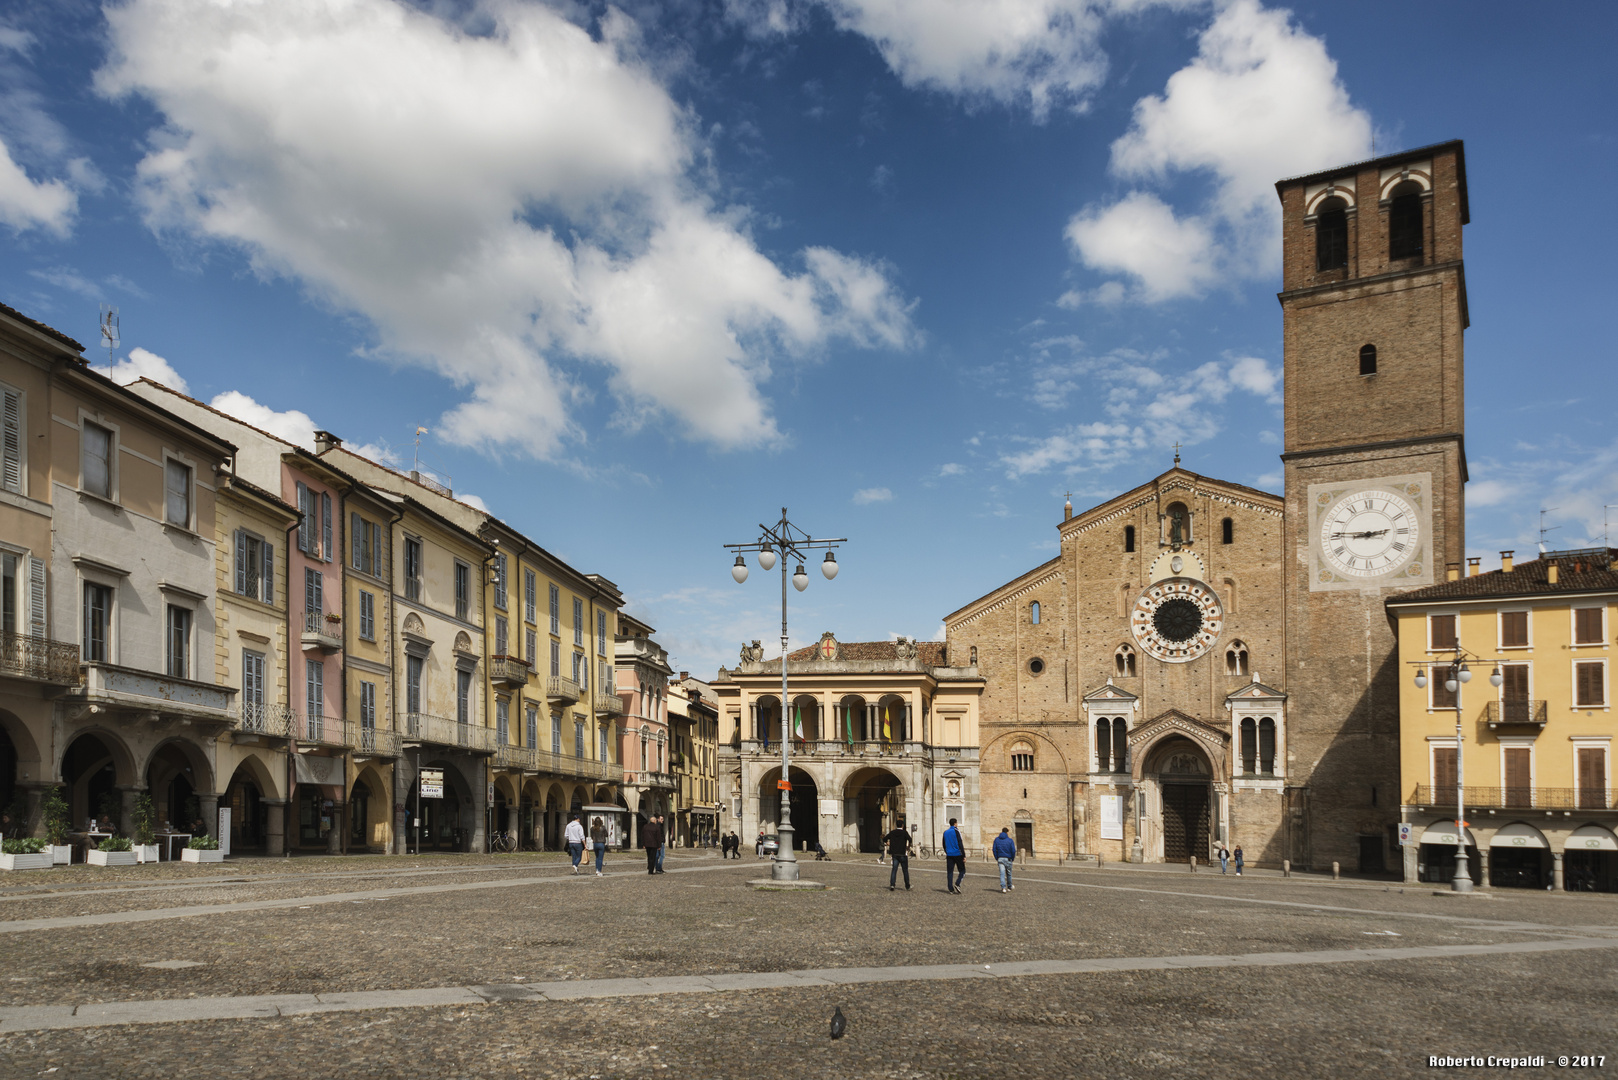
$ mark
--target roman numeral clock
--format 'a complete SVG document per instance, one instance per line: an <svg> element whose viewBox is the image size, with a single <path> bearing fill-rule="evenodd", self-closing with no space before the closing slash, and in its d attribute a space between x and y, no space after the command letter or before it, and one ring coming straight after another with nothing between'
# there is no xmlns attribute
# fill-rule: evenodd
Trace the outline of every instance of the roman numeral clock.
<svg viewBox="0 0 1618 1080"><path fill-rule="evenodd" d="M1375 588L1387 586L1409 587L1432 582L1430 473L1309 485L1311 590Z"/></svg>

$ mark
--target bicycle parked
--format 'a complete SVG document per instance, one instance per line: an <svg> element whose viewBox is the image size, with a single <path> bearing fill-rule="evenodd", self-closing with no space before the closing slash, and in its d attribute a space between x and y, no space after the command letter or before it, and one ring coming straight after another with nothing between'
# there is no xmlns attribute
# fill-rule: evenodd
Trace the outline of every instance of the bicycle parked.
<svg viewBox="0 0 1618 1080"><path fill-rule="evenodd" d="M491 851L495 853L512 853L518 850L518 839L514 831L495 833L491 839Z"/></svg>

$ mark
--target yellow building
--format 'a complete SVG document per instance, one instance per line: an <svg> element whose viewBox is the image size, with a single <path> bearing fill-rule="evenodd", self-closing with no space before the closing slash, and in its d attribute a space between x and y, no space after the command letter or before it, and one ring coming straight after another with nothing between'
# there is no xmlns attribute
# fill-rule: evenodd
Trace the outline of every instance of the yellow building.
<svg viewBox="0 0 1618 1080"><path fill-rule="evenodd" d="M1395 597L1386 604L1398 634L1400 662L1401 797L1406 881L1449 882L1455 874L1457 806L1463 802L1470 875L1480 885L1618 892L1618 813L1612 792L1612 742L1618 726L1612 711L1610 665L1618 599L1618 548L1553 552L1519 565L1504 551L1500 570L1480 574L1476 558L1463 578L1452 565L1450 581Z"/></svg>
<svg viewBox="0 0 1618 1080"><path fill-rule="evenodd" d="M701 847L718 845L719 788L717 767L718 753L718 716L717 701L711 686L682 671L668 686L668 716L672 749L670 765L675 782L672 842L678 846Z"/></svg>

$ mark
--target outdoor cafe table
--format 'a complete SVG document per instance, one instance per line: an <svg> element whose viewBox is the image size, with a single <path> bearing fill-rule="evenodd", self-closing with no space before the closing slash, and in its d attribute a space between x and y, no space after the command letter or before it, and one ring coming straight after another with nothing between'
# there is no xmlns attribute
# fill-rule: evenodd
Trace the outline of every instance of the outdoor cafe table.
<svg viewBox="0 0 1618 1080"><path fill-rule="evenodd" d="M189 842L193 834L187 833L170 832L158 834L156 838L163 841L162 852L162 858L168 861L172 861L176 858L172 844L177 840Z"/></svg>
<svg viewBox="0 0 1618 1080"><path fill-rule="evenodd" d="M83 832L69 834L69 839L82 845L80 862L88 862L88 852L99 844L102 839L110 838L113 834L109 832L97 831L85 831Z"/></svg>

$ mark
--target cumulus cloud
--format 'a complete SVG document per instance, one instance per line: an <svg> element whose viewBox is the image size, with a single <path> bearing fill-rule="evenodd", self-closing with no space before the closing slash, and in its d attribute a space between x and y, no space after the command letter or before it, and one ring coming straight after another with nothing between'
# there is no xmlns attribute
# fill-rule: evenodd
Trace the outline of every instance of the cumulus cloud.
<svg viewBox="0 0 1618 1080"><path fill-rule="evenodd" d="M1275 180L1367 157L1373 128L1368 114L1353 105L1323 42L1292 25L1288 11L1267 9L1255 0L1237 0L1222 9L1200 36L1198 56L1169 78L1162 94L1145 96L1136 103L1131 128L1112 145L1111 169L1119 178L1139 183L1165 183L1182 173L1206 176L1206 197L1191 211L1178 211L1153 192L1137 189L1113 202L1084 207L1070 221L1065 233L1077 258L1091 269L1129 281L1135 298L1149 302L1200 294L1223 277L1273 274L1279 266L1279 211L1273 187Z"/></svg>
<svg viewBox="0 0 1618 1080"><path fill-rule="evenodd" d="M966 472L965 468L960 463L945 463L940 469L939 473L940 477L947 477L960 475Z"/></svg>
<svg viewBox="0 0 1618 1080"><path fill-rule="evenodd" d="M310 415L298 410L278 411L260 403L250 396L239 391L231 390L215 396L209 404L216 409L283 440L309 450L314 450L314 433L317 427Z"/></svg>
<svg viewBox="0 0 1618 1080"><path fill-rule="evenodd" d="M69 232L77 211L77 196L64 181L57 179L35 181L13 158L10 147L0 138L0 221L16 230L38 228L63 236Z"/></svg>
<svg viewBox="0 0 1618 1080"><path fill-rule="evenodd" d="M852 500L857 505L867 505L877 503L892 502L893 494L890 489L884 487L863 489L856 491Z"/></svg>
<svg viewBox="0 0 1618 1080"><path fill-rule="evenodd" d="M134 347L126 357L108 366L92 366L93 370L107 376L120 385L127 385L145 377L183 394L189 394L188 383L166 359L140 347Z"/></svg>
<svg viewBox="0 0 1618 1080"><path fill-rule="evenodd" d="M261 274L293 277L326 303L363 314L377 331L380 358L432 367L464 390L437 427L449 440L488 451L511 449L546 458L584 435L572 409L591 397L591 373L602 372L624 427L664 418L689 437L726 448L772 444L781 438L762 388L780 361L813 355L833 340L893 349L914 341L909 306L878 262L814 247L778 264L753 244L747 208L716 206L697 185L696 123L652 76L629 18L609 8L596 38L546 5L484 0L456 17L390 0L287 0L273 5L236 0L136 0L107 10L111 49L96 85L108 97L142 96L166 119L138 169L138 190L150 227L243 249Z"/></svg>

